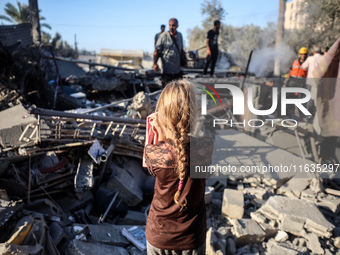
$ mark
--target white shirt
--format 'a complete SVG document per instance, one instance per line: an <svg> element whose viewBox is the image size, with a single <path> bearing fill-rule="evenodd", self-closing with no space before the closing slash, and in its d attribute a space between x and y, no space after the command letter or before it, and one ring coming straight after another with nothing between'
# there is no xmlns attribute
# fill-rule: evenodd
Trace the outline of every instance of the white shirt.
<svg viewBox="0 0 340 255"><path fill-rule="evenodd" d="M308 57L306 61L301 65L301 68L308 69L307 77L306 81L306 85L308 85L312 87L311 90L311 98L314 100L316 100L317 89L316 84L314 81L314 77L313 73L315 69L319 64L323 56L321 54L317 53L312 56Z"/></svg>

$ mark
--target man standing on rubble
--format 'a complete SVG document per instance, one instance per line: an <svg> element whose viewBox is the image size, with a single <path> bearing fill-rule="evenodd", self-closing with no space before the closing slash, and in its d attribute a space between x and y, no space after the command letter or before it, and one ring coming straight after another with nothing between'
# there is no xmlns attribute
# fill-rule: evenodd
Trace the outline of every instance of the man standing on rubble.
<svg viewBox="0 0 340 255"><path fill-rule="evenodd" d="M204 70L204 75L208 74L207 73L207 70L211 62L210 76L213 77L214 73L215 66L217 61L218 53L218 38L220 26L220 22L221 21L218 20L214 21L214 25L213 29L209 30L207 34L206 44L207 44L207 54L206 62Z"/></svg>
<svg viewBox="0 0 340 255"><path fill-rule="evenodd" d="M175 18L171 18L169 21L169 31L162 33L157 41L154 53L154 61L153 68L155 71L159 71L159 67L157 63L159 57L161 57L163 71L162 78L162 83L163 89L166 84L173 80L180 79L182 78L181 61L181 54L184 59L185 57L185 53L183 49L183 38L181 33L177 31L178 25L178 20ZM187 66L187 62L186 64L183 66Z"/></svg>
<svg viewBox="0 0 340 255"><path fill-rule="evenodd" d="M156 34L155 36L155 40L154 44L156 47L156 44L158 40L158 39L163 32L165 31L165 27L166 27L163 23L160 28L161 28L161 32Z"/></svg>

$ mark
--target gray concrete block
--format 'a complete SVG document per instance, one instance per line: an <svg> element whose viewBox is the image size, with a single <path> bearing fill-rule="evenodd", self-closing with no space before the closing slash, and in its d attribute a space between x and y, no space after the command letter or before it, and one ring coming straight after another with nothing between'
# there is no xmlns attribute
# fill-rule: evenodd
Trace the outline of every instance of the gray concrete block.
<svg viewBox="0 0 340 255"><path fill-rule="evenodd" d="M252 212L250 213L251 219L252 219L259 223L265 223L266 221L266 217L262 214L258 212Z"/></svg>
<svg viewBox="0 0 340 255"><path fill-rule="evenodd" d="M137 211L132 211L130 209L124 218L119 220L119 224L122 225L145 225L146 223L146 221L145 214L141 212Z"/></svg>
<svg viewBox="0 0 340 255"><path fill-rule="evenodd" d="M207 186L205 190L205 204L211 203L213 198L214 189L215 188L211 186Z"/></svg>
<svg viewBox="0 0 340 255"><path fill-rule="evenodd" d="M244 199L242 191L235 190L229 189L224 189L223 198L222 211L222 215L226 216L230 218L240 219L243 217L244 211Z"/></svg>
<svg viewBox="0 0 340 255"><path fill-rule="evenodd" d="M339 249L340 249L340 237L336 237L334 240L334 246Z"/></svg>
<svg viewBox="0 0 340 255"><path fill-rule="evenodd" d="M227 238L226 251L226 255L232 255L236 254L236 243L234 239L232 238Z"/></svg>
<svg viewBox="0 0 340 255"><path fill-rule="evenodd" d="M315 203L317 202L317 196L312 190L308 188L308 189L305 190L301 192L301 195L300 199L310 202Z"/></svg>
<svg viewBox="0 0 340 255"><path fill-rule="evenodd" d="M206 235L206 254L209 255L222 255L226 254L226 241L225 237L219 235L219 233L214 230L214 229L210 227Z"/></svg>
<svg viewBox="0 0 340 255"><path fill-rule="evenodd" d="M277 190L277 194L285 195L285 196L289 197L293 197L300 198L301 196L302 191L306 189L309 185L309 179L307 178L293 178L291 179L283 185Z"/></svg>
<svg viewBox="0 0 340 255"><path fill-rule="evenodd" d="M265 233L265 239L269 239L275 237L277 235L278 231L278 230L279 229L275 228L269 224L265 223L258 223L258 224L262 229Z"/></svg>
<svg viewBox="0 0 340 255"><path fill-rule="evenodd" d="M271 242L269 246L268 244L268 250L266 254L269 255L279 255L277 254L284 255L298 255L299 253L298 251L281 246L278 244L274 242L272 244Z"/></svg>
<svg viewBox="0 0 340 255"><path fill-rule="evenodd" d="M241 246L250 243L255 243L264 241L266 234L260 226L254 220L250 219L234 219L230 221L233 225L232 233L236 236L236 242L237 246Z"/></svg>
<svg viewBox="0 0 340 255"><path fill-rule="evenodd" d="M146 176L145 172L142 168L140 163L133 159L129 158L124 158L124 167L120 167L117 163L111 163L112 174L110 178L106 184L106 188L113 191L120 190L118 197L119 199L123 199L124 203L129 206L135 206L139 204L143 199L142 184Z"/></svg>
<svg viewBox="0 0 340 255"><path fill-rule="evenodd" d="M327 209L336 214L340 211L340 199L334 196L330 195L328 195L317 202L317 205Z"/></svg>
<svg viewBox="0 0 340 255"><path fill-rule="evenodd" d="M323 250L319 241L319 239L317 235L313 233L308 233L305 238L307 239L307 248L313 252L313 254L324 254L324 250Z"/></svg>
<svg viewBox="0 0 340 255"><path fill-rule="evenodd" d="M56 246L60 243L62 239L66 237L66 236L63 229L58 222L53 222L50 226L49 230L50 234L51 237L53 241Z"/></svg>
<svg viewBox="0 0 340 255"><path fill-rule="evenodd" d="M266 199L268 198L268 194L266 189L262 188L246 188L243 190L243 194L248 194L255 197L256 198L262 200L262 199Z"/></svg>
<svg viewBox="0 0 340 255"><path fill-rule="evenodd" d="M114 246L98 243L94 243L77 240L72 240L69 244L66 251L66 254L71 255L103 255L112 254L129 255L129 253L125 248L121 247Z"/></svg>
<svg viewBox="0 0 340 255"><path fill-rule="evenodd" d="M284 231L279 230L277 233L277 234L274 239L276 242L284 242L289 238L288 234Z"/></svg>
<svg viewBox="0 0 340 255"><path fill-rule="evenodd" d="M306 233L304 227L305 223L305 219L292 215L284 215L280 225L279 226L280 229L284 231L288 232L296 236L304 236Z"/></svg>
<svg viewBox="0 0 340 255"><path fill-rule="evenodd" d="M88 228L90 232L90 237L89 241L101 243L110 245L126 247L131 243L122 235L120 230L113 227L113 226L105 224L97 225L74 224L73 226L76 226L82 228L88 227Z"/></svg>
<svg viewBox="0 0 340 255"><path fill-rule="evenodd" d="M287 222L280 224L285 226L287 229L292 231L296 234L300 233L302 223L304 228L308 231L316 234L320 237L328 237L328 238L332 235L332 231L334 227L322 214L317 207L313 204L299 199L280 196L271 196L267 201L257 212L263 214L267 219L274 220L283 221L284 217ZM299 224L299 228L295 227L289 226L290 221L295 222Z"/></svg>

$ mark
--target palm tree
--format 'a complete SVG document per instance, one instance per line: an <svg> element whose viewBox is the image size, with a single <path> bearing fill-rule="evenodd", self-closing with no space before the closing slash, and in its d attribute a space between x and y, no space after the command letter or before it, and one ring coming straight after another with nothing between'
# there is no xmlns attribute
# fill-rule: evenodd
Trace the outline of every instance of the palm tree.
<svg viewBox="0 0 340 255"><path fill-rule="evenodd" d="M30 23L30 12L29 7L27 4L23 4L23 5L17 1L17 4L18 8L13 5L14 4L9 3L5 4L6 8L4 9L7 15L0 15L0 19L5 20L9 22L17 24L26 23ZM44 23L40 25L47 28L51 30L51 26L45 23ZM45 18L41 16L38 18L41 20L45 20Z"/></svg>

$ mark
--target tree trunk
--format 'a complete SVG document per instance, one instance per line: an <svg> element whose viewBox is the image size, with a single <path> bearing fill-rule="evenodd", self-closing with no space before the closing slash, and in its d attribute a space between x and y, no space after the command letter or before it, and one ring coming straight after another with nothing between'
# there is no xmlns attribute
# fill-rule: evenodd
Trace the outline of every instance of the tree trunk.
<svg viewBox="0 0 340 255"><path fill-rule="evenodd" d="M31 25L32 29L32 33L33 41L34 43L41 42L40 24L39 19L39 13L38 4L38 0L29 0L30 18Z"/></svg>
<svg viewBox="0 0 340 255"><path fill-rule="evenodd" d="M285 14L285 10L286 0L279 0L279 11L277 28L276 45L276 55L274 67L274 75L276 76L280 76L280 63L279 54L280 46L283 40L284 32L284 26Z"/></svg>

